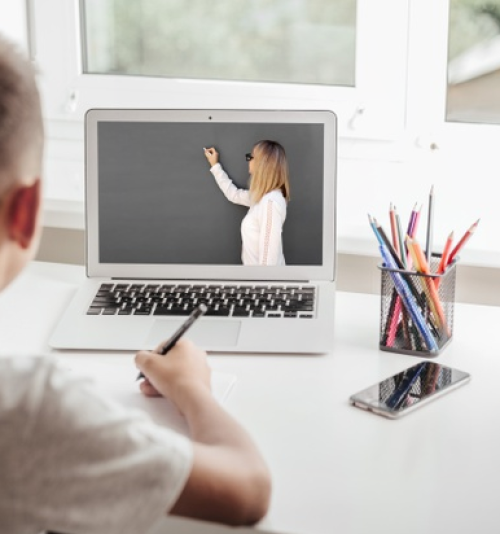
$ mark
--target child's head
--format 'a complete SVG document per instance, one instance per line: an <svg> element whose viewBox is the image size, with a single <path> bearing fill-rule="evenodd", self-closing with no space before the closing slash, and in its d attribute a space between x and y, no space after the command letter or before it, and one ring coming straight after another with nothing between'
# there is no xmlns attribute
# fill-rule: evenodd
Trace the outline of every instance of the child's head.
<svg viewBox="0 0 500 534"><path fill-rule="evenodd" d="M40 100L33 67L27 58L10 43L0 35L0 289L12 280L36 251L39 233L40 189L40 181L43 153L44 136Z"/></svg>

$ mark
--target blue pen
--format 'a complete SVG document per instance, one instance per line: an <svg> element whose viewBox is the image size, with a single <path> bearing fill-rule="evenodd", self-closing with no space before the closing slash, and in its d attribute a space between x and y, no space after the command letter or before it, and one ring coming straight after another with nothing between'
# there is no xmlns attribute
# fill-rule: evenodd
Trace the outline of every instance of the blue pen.
<svg viewBox="0 0 500 534"><path fill-rule="evenodd" d="M379 248L386 267L388 268L396 289L417 328L422 336L429 351L436 352L439 348L415 301L405 280L397 270L397 266L384 244L381 244Z"/></svg>

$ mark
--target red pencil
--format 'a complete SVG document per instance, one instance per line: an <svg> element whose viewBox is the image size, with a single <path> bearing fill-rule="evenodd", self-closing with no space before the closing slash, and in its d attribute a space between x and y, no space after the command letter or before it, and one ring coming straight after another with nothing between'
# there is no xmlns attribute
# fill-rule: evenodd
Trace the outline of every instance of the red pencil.
<svg viewBox="0 0 500 534"><path fill-rule="evenodd" d="M448 259L450 252L453 240L454 234L453 230L449 235L446 241L437 270L437 274L442 274L444 271L448 263Z"/></svg>
<svg viewBox="0 0 500 534"><path fill-rule="evenodd" d="M447 265L451 264L460 250L462 249L465 244L470 238L475 231L480 220L479 218L466 232L451 252L447 261Z"/></svg>
<svg viewBox="0 0 500 534"><path fill-rule="evenodd" d="M440 275L444 273L448 264L448 260L454 236L453 230L449 235L446 241L441 257L436 273ZM433 280L437 290L439 288L440 280L441 282L441 277L437 277Z"/></svg>

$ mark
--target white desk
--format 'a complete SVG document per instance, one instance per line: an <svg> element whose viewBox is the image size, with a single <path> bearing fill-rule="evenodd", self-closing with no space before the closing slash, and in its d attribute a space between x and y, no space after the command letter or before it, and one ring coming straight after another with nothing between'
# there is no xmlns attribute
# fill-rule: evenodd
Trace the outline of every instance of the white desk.
<svg viewBox="0 0 500 534"><path fill-rule="evenodd" d="M244 356L210 355L212 369L237 375L237 383L225 405L250 432L268 461L273 475L274 491L269 515L257 527L259 531L298 534L372 534L496 533L500 532L500 401L498 397L500 370L500 351L496 334L500 328L500 308L456 304L454 340L436 360L470 372L473 378L469 384L398 421L391 421L352 407L347 403L349 395L414 363L414 357L378 351L379 297L339 292L336 310L335 345L331 354L320 356ZM82 267L36 263L0 297L0 345L2 353L12 350L25 352L46 351L48 334L73 291L75 283L85 275ZM213 532L227 529L180 521L175 532ZM131 365L131 354L108 354L105 358L116 357L116 365ZM82 353L58 353L60 359L82 358ZM89 368L103 355L88 353Z"/></svg>

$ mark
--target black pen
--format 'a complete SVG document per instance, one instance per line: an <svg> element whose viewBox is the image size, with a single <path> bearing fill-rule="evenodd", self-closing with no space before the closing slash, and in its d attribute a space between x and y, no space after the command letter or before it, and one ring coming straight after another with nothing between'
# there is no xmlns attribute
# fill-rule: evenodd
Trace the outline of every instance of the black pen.
<svg viewBox="0 0 500 534"><path fill-rule="evenodd" d="M187 319L171 337L165 344L161 349L160 355L164 355L168 353L175 345L182 336L193 324L197 319L206 313L207 309L206 304L200 304L191 314ZM136 380L138 380L145 377L141 371Z"/></svg>

